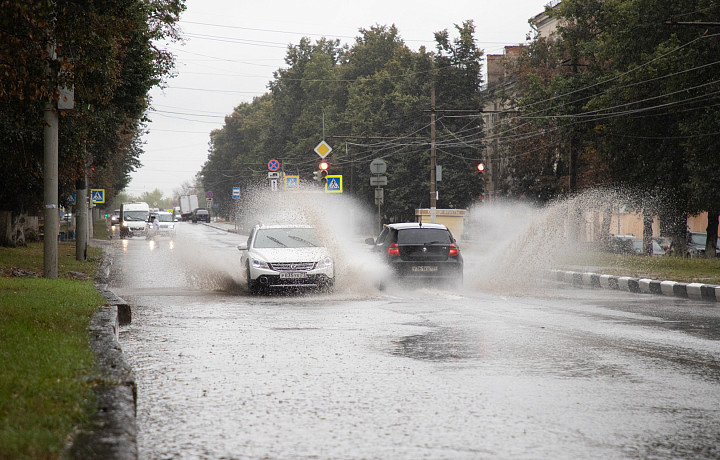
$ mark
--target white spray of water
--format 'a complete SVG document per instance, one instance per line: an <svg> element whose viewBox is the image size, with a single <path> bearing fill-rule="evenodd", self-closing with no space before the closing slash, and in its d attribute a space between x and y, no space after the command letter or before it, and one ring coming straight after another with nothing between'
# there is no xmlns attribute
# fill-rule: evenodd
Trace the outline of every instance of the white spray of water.
<svg viewBox="0 0 720 460"><path fill-rule="evenodd" d="M315 188L310 184L302 184L307 191L285 192L272 192L265 188L256 189L238 206L237 213L244 232L248 233L255 223L270 224L293 224L310 225L316 228L320 240L330 251L335 264L336 290L347 294L364 294L370 291L376 291L377 280L387 276L387 270L377 256L370 252L370 246L364 244L364 238L377 235L376 220L371 211L359 205L357 201L342 194L329 194Z"/></svg>
<svg viewBox="0 0 720 460"><path fill-rule="evenodd" d="M572 197L555 201L542 208L518 202L497 202L478 205L471 209L467 220L466 263L465 279L467 287L509 295L523 295L537 292L540 287L548 284L542 278L550 270L573 264L593 265L592 254L597 245L603 219L609 219L609 211L632 200L632 193L603 189L587 191Z"/></svg>
<svg viewBox="0 0 720 460"><path fill-rule="evenodd" d="M500 202L486 203L471 208L465 223L465 231L460 242L465 262L464 289L489 292L504 295L519 295L536 294L547 282L542 279L548 270L579 262L577 255L586 252L588 226L597 231L599 215L606 214L609 206L615 207L628 200L628 194L604 190L596 190L554 202L542 208L519 202ZM380 280L392 279L391 271L363 240L369 236L377 236L378 230L374 211L363 206L351 197L339 194L328 194L307 184L302 192L272 192L264 186L247 194L237 210L240 232L247 234L255 223L274 224L303 224L315 227L322 242L330 251L335 262L336 292L361 296L376 292ZM196 288L230 291L245 290L244 270L239 265L240 252L198 247L199 243L179 235L176 247L188 274L188 283ZM585 257L582 263L591 263Z"/></svg>

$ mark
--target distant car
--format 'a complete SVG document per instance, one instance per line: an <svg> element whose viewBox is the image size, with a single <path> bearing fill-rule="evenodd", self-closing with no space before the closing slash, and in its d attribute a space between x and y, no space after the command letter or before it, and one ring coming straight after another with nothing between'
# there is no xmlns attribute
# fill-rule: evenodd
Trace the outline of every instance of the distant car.
<svg viewBox="0 0 720 460"><path fill-rule="evenodd" d="M319 242L314 227L299 225L256 225L251 231L247 241L237 247L242 252L240 265L244 268L249 291L253 294L271 290L294 289L304 288L323 290L331 290L335 281L333 261L327 248Z"/></svg>
<svg viewBox="0 0 720 460"><path fill-rule="evenodd" d="M686 257L704 257L707 238L707 234L700 232L688 232L687 241L687 248ZM716 245L716 257L720 257L720 238L719 236Z"/></svg>
<svg viewBox="0 0 720 460"><path fill-rule="evenodd" d="M120 209L115 209L111 217L111 225L116 225L120 223Z"/></svg>
<svg viewBox="0 0 720 460"><path fill-rule="evenodd" d="M191 219L193 223L197 223L199 221L204 221L209 223L210 222L210 218L209 211L206 209L202 208L198 208L193 211Z"/></svg>
<svg viewBox="0 0 720 460"><path fill-rule="evenodd" d="M158 221L159 230L158 232L160 236L168 236L173 237L175 234L175 221L172 213L165 211L158 211L156 218L157 223Z"/></svg>
<svg viewBox="0 0 720 460"><path fill-rule="evenodd" d="M450 230L444 225L428 223L397 223L387 225L376 239L370 238L365 242L373 246L372 250L380 255L388 265L392 268L398 277L406 279L434 279L450 281L461 285L463 278L463 258L458 245Z"/></svg>

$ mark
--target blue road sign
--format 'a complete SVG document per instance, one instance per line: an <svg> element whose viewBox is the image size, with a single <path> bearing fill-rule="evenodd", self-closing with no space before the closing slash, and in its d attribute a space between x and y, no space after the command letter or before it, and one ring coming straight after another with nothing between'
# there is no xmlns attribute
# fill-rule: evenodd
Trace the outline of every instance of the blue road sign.
<svg viewBox="0 0 720 460"><path fill-rule="evenodd" d="M69 196L68 203L72 205L75 205L76 203L76 196L74 192Z"/></svg>
<svg viewBox="0 0 720 460"><path fill-rule="evenodd" d="M240 197L240 188L238 187L233 187L232 192L232 198L235 199L239 199Z"/></svg>
<svg viewBox="0 0 720 460"><path fill-rule="evenodd" d="M326 178L325 192L330 193L343 193L342 180L342 175L327 175Z"/></svg>
<svg viewBox="0 0 720 460"><path fill-rule="evenodd" d="M105 203L104 189L91 189L91 202L94 203Z"/></svg>
<svg viewBox="0 0 720 460"><path fill-rule="evenodd" d="M271 171L277 171L280 167L280 165L278 161L274 159L268 162L268 169Z"/></svg>
<svg viewBox="0 0 720 460"><path fill-rule="evenodd" d="M299 188L299 176L285 176L285 189L288 190L298 190Z"/></svg>

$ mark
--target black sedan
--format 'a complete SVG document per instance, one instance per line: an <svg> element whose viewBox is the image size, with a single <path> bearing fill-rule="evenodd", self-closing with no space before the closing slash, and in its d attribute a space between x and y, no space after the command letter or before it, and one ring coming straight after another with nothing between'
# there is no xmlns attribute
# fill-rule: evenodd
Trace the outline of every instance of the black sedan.
<svg viewBox="0 0 720 460"><path fill-rule="evenodd" d="M458 244L450 231L445 225L426 223L396 223L387 225L376 239L371 238L367 239L366 243L373 245L373 251L379 253L389 266L394 269L395 274L400 278L421 280L430 279L437 279L451 281L461 285L463 277L463 259Z"/></svg>
<svg viewBox="0 0 720 460"><path fill-rule="evenodd" d="M210 222L210 218L209 211L206 209L202 208L198 208L194 210L192 214L191 219L193 223L197 223L199 221Z"/></svg>

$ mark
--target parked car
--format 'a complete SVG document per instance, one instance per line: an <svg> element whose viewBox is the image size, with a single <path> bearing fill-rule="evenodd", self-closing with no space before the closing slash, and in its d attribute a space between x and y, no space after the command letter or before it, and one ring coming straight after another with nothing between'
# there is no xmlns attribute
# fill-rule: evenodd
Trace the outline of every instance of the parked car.
<svg viewBox="0 0 720 460"><path fill-rule="evenodd" d="M687 241L687 248L686 257L704 257L707 238L707 234L700 232L688 232ZM720 238L719 236L716 245L716 257L720 257Z"/></svg>
<svg viewBox="0 0 720 460"><path fill-rule="evenodd" d="M636 254L640 255L644 254L643 247L643 239L632 235L610 235L607 248L609 252L619 254ZM666 252L654 238L652 241L652 256L663 256Z"/></svg>
<svg viewBox="0 0 720 460"><path fill-rule="evenodd" d="M406 279L435 279L451 281L461 285L463 278L463 258L459 247L451 232L445 225L428 223L394 223L386 226L376 239L368 238L365 243L373 246L372 250L380 255L398 277Z"/></svg>
<svg viewBox="0 0 720 460"><path fill-rule="evenodd" d="M207 209L203 208L198 208L194 210L192 214L191 219L193 223L197 223L199 221L204 221L209 223L210 221L210 217L209 212Z"/></svg>
<svg viewBox="0 0 720 460"><path fill-rule="evenodd" d="M237 247L242 252L241 264L244 268L249 291L253 294L274 289L308 289L331 290L335 283L334 265L328 249L321 244L313 227L300 225L256 225L251 231L247 241Z"/></svg>

